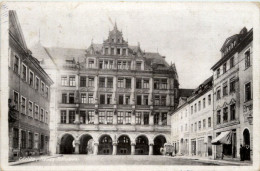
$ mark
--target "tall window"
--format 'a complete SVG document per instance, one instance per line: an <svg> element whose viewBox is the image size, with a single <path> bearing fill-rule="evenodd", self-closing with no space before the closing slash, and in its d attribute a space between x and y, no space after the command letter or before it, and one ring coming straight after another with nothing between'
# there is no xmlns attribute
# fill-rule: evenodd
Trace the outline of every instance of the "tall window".
<svg viewBox="0 0 260 171"><path fill-rule="evenodd" d="M94 68L94 60L93 59L89 59L88 64L89 69L90 68Z"/></svg>
<svg viewBox="0 0 260 171"><path fill-rule="evenodd" d="M211 95L208 95L208 105L211 105Z"/></svg>
<svg viewBox="0 0 260 171"><path fill-rule="evenodd" d="M159 113L155 113L154 118L154 123L155 125L159 125Z"/></svg>
<svg viewBox="0 0 260 171"><path fill-rule="evenodd" d="M163 95L161 97L161 106L166 106L166 97L167 96Z"/></svg>
<svg viewBox="0 0 260 171"><path fill-rule="evenodd" d="M46 110L45 115L45 123L49 124L48 123L48 112Z"/></svg>
<svg viewBox="0 0 260 171"><path fill-rule="evenodd" d="M143 98L143 105L148 105L148 95L144 95Z"/></svg>
<svg viewBox="0 0 260 171"><path fill-rule="evenodd" d="M126 112L125 115L125 123L127 124L131 124L131 112Z"/></svg>
<svg viewBox="0 0 260 171"><path fill-rule="evenodd" d="M217 90L217 100L219 100L221 96L220 93L221 93L220 88Z"/></svg>
<svg viewBox="0 0 260 171"><path fill-rule="evenodd" d="M218 68L217 71L217 78L219 78L220 74L220 68Z"/></svg>
<svg viewBox="0 0 260 171"><path fill-rule="evenodd" d="M89 77L88 80L88 87L93 87L94 85L94 77Z"/></svg>
<svg viewBox="0 0 260 171"><path fill-rule="evenodd" d="M122 78L118 78L118 88L124 88L124 79Z"/></svg>
<svg viewBox="0 0 260 171"><path fill-rule="evenodd" d="M34 84L34 76L33 72L30 71L29 78L29 85L33 86Z"/></svg>
<svg viewBox="0 0 260 171"><path fill-rule="evenodd" d="M229 121L228 120L228 108L226 106L223 110L223 122Z"/></svg>
<svg viewBox="0 0 260 171"><path fill-rule="evenodd" d="M61 110L61 115L60 122L62 123L66 123L67 116L66 115L66 110Z"/></svg>
<svg viewBox="0 0 260 171"><path fill-rule="evenodd" d="M45 86L45 85L42 81L41 86L41 90L44 94Z"/></svg>
<svg viewBox="0 0 260 171"><path fill-rule="evenodd" d="M224 96L228 95L227 82L223 84L223 96Z"/></svg>
<svg viewBox="0 0 260 171"><path fill-rule="evenodd" d="M252 99L251 85L251 82L250 82L246 84L245 85L245 101L248 101Z"/></svg>
<svg viewBox="0 0 260 171"><path fill-rule="evenodd" d="M123 114L125 113L121 112L118 112L117 117L117 123L119 124L123 124Z"/></svg>
<svg viewBox="0 0 260 171"><path fill-rule="evenodd" d="M74 104L74 93L69 93L69 102L70 104Z"/></svg>
<svg viewBox="0 0 260 171"><path fill-rule="evenodd" d="M136 80L136 87L137 89L141 89L142 87L142 79L138 78Z"/></svg>
<svg viewBox="0 0 260 171"><path fill-rule="evenodd" d="M38 145L39 141L38 143L39 139L39 134L35 133L34 136L34 148L38 149Z"/></svg>
<svg viewBox="0 0 260 171"><path fill-rule="evenodd" d="M22 79L26 81L27 81L27 66L23 64L22 67Z"/></svg>
<svg viewBox="0 0 260 171"><path fill-rule="evenodd" d="M206 104L206 102L204 101L206 101L204 97L203 99L203 108L205 108Z"/></svg>
<svg viewBox="0 0 260 171"><path fill-rule="evenodd" d="M136 125L141 124L141 112L136 112L135 121L135 123L138 124Z"/></svg>
<svg viewBox="0 0 260 171"><path fill-rule="evenodd" d="M162 125L167 125L167 113L162 113L161 118L162 116Z"/></svg>
<svg viewBox="0 0 260 171"><path fill-rule="evenodd" d="M86 93L82 93L81 96L81 103L87 103Z"/></svg>
<svg viewBox="0 0 260 171"><path fill-rule="evenodd" d="M149 112L144 112L144 125L149 125Z"/></svg>
<svg viewBox="0 0 260 171"><path fill-rule="evenodd" d="M28 149L32 149L33 147L33 133L29 132L28 137Z"/></svg>
<svg viewBox="0 0 260 171"><path fill-rule="evenodd" d="M249 50L245 52L245 68L247 68L251 66L251 65L250 61L251 63L250 55L250 50Z"/></svg>
<svg viewBox="0 0 260 171"><path fill-rule="evenodd" d="M24 149L26 148L26 132L22 130L21 133L21 148Z"/></svg>
<svg viewBox="0 0 260 171"><path fill-rule="evenodd" d="M193 114L193 106L191 106L191 114Z"/></svg>
<svg viewBox="0 0 260 171"><path fill-rule="evenodd" d="M67 95L68 94L64 93L62 95L62 103L67 103Z"/></svg>
<svg viewBox="0 0 260 171"><path fill-rule="evenodd" d="M44 111L45 110L41 109L40 117L40 121L42 121L43 123L44 119Z"/></svg>
<svg viewBox="0 0 260 171"><path fill-rule="evenodd" d="M86 76L81 76L80 79L80 87L86 87Z"/></svg>
<svg viewBox="0 0 260 171"><path fill-rule="evenodd" d="M203 119L203 128L206 128L206 119Z"/></svg>
<svg viewBox="0 0 260 171"><path fill-rule="evenodd" d="M35 105L35 119L39 119L39 106Z"/></svg>
<svg viewBox="0 0 260 171"><path fill-rule="evenodd" d="M227 69L227 66L225 62L223 65L223 73L226 73Z"/></svg>
<svg viewBox="0 0 260 171"><path fill-rule="evenodd" d="M119 104L122 104L120 105L124 104L124 96L123 95L119 95Z"/></svg>
<svg viewBox="0 0 260 171"><path fill-rule="evenodd" d="M80 116L79 120L80 118L80 123L85 124L86 122L86 111L80 111Z"/></svg>
<svg viewBox="0 0 260 171"><path fill-rule="evenodd" d="M194 126L194 130L196 133L197 129L197 122L195 122Z"/></svg>
<svg viewBox="0 0 260 171"><path fill-rule="evenodd" d="M236 108L235 104L231 104L233 105L230 105L230 120L235 120L236 118L236 110L235 106Z"/></svg>
<svg viewBox="0 0 260 171"><path fill-rule="evenodd" d="M75 111L69 111L69 123L72 124L74 123L75 119Z"/></svg>
<svg viewBox="0 0 260 171"><path fill-rule="evenodd" d="M19 130L16 128L14 128L13 131L13 148L18 148L19 140Z"/></svg>
<svg viewBox="0 0 260 171"><path fill-rule="evenodd" d="M154 105L158 105L156 106L160 105L160 97L161 96L158 95L154 96Z"/></svg>
<svg viewBox="0 0 260 171"><path fill-rule="evenodd" d="M49 96L49 89L46 85L46 92L45 92L47 99Z"/></svg>
<svg viewBox="0 0 260 171"><path fill-rule="evenodd" d="M197 112L197 104L195 104L194 107L194 113Z"/></svg>
<svg viewBox="0 0 260 171"><path fill-rule="evenodd" d="M211 117L208 117L208 127L211 127Z"/></svg>
<svg viewBox="0 0 260 171"><path fill-rule="evenodd" d="M218 110L217 113L217 124L220 124L221 122L221 110Z"/></svg>
<svg viewBox="0 0 260 171"><path fill-rule="evenodd" d="M94 111L88 111L88 123L90 124L94 124Z"/></svg>
<svg viewBox="0 0 260 171"><path fill-rule="evenodd" d="M67 77L66 76L62 76L61 79L61 84L62 86L66 86L67 84Z"/></svg>
<svg viewBox="0 0 260 171"><path fill-rule="evenodd" d="M39 78L36 77L35 89L38 90L39 90L39 81L40 83Z"/></svg>
<svg viewBox="0 0 260 171"><path fill-rule="evenodd" d="M75 76L70 76L69 79L69 86L76 86Z"/></svg>
<svg viewBox="0 0 260 171"><path fill-rule="evenodd" d="M137 105L142 105L142 95L137 95Z"/></svg>
<svg viewBox="0 0 260 171"><path fill-rule="evenodd" d="M112 102L112 94L107 94L107 104L111 104Z"/></svg>
<svg viewBox="0 0 260 171"><path fill-rule="evenodd" d="M105 104L105 94L100 94L100 104Z"/></svg>
<svg viewBox="0 0 260 171"><path fill-rule="evenodd" d="M19 74L19 57L15 56L14 63L14 72Z"/></svg>
<svg viewBox="0 0 260 171"><path fill-rule="evenodd" d="M107 87L109 88L113 88L113 78L109 78L111 77L107 78Z"/></svg>
<svg viewBox="0 0 260 171"><path fill-rule="evenodd" d="M201 121L199 121L198 124L198 129L201 130Z"/></svg>
<svg viewBox="0 0 260 171"><path fill-rule="evenodd" d="M105 78L104 77L100 77L99 80L99 87L101 88L105 88Z"/></svg>
<svg viewBox="0 0 260 171"><path fill-rule="evenodd" d="M143 88L148 89L149 87L149 79L144 79L143 82Z"/></svg>
<svg viewBox="0 0 260 171"><path fill-rule="evenodd" d="M141 68L142 62L136 62L136 70L141 70Z"/></svg>
<svg viewBox="0 0 260 171"><path fill-rule="evenodd" d="M201 101L199 101L198 104L198 111L202 110L201 109Z"/></svg>
<svg viewBox="0 0 260 171"><path fill-rule="evenodd" d="M99 114L99 124L104 124L105 122L105 112L104 111L100 111Z"/></svg>
<svg viewBox="0 0 260 171"><path fill-rule="evenodd" d="M230 92L235 92L236 90L235 85L236 87L236 82L234 78L233 78L231 79L230 80Z"/></svg>
<svg viewBox="0 0 260 171"><path fill-rule="evenodd" d="M126 88L131 88L131 78L127 78L125 79L126 83Z"/></svg>
<svg viewBox="0 0 260 171"><path fill-rule="evenodd" d="M233 68L234 66L234 57L230 58L230 68Z"/></svg>
<svg viewBox="0 0 260 171"><path fill-rule="evenodd" d="M125 103L127 106L130 102L130 95L125 95Z"/></svg>
<svg viewBox="0 0 260 171"><path fill-rule="evenodd" d="M159 79L154 79L154 89L159 89Z"/></svg>
<svg viewBox="0 0 260 171"><path fill-rule="evenodd" d="M21 113L26 114L26 100L23 96L21 99Z"/></svg>
<svg viewBox="0 0 260 171"><path fill-rule="evenodd" d="M29 116L31 116L32 118L33 114L33 103L29 101L28 112L29 112Z"/></svg>
<svg viewBox="0 0 260 171"><path fill-rule="evenodd" d="M113 112L111 111L107 111L107 124L113 124Z"/></svg>
<svg viewBox="0 0 260 171"><path fill-rule="evenodd" d="M161 89L167 89L167 79L161 79Z"/></svg>

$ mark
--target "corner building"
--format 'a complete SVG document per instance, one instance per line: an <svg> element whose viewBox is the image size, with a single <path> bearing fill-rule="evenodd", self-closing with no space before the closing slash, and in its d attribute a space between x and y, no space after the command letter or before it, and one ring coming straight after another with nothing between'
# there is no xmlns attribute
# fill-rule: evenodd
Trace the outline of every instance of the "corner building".
<svg viewBox="0 0 260 171"><path fill-rule="evenodd" d="M45 62L52 61L57 69L55 94L57 107L55 113L57 126L56 136L56 153L65 154L78 153L83 154L87 154L91 153L96 154L142 154L147 155L160 154L160 149L165 143L169 142L170 136L170 122L169 111L174 109L177 103L178 84L178 77L174 63L170 65L165 61L165 57L157 53L144 52L140 47L140 43L136 46L130 46L124 39L121 31L117 29L116 23L113 30L109 32L109 37L100 44L95 44L92 42L88 49L43 48L49 57ZM41 60L43 65L45 60Z"/></svg>

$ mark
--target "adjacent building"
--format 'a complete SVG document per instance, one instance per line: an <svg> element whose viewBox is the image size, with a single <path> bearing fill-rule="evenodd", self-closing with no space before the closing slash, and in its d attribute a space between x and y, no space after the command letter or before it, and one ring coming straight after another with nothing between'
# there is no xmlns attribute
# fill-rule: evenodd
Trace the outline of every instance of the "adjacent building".
<svg viewBox="0 0 260 171"><path fill-rule="evenodd" d="M175 154L178 155L200 156L205 157L212 156L212 146L211 142L213 134L213 114L212 87L213 77L211 77L206 80L190 93L189 93L188 97L180 97L179 104L178 108L173 111L171 115L172 119L172 140L173 146L175 150Z"/></svg>
<svg viewBox="0 0 260 171"><path fill-rule="evenodd" d="M239 33L227 38L221 49L222 58L212 67L213 73L214 82L213 89L214 93L214 143L216 143L214 154L214 158L220 158L223 156L232 158L236 158L240 157L239 150L240 145L248 145L252 147L252 130L252 120L253 116L252 109L252 52L253 29L249 30L249 31L245 27ZM222 144L221 139L226 139Z"/></svg>
<svg viewBox="0 0 260 171"><path fill-rule="evenodd" d="M146 52L142 50L139 43L137 46L130 46L123 36L122 32L118 30L116 23L113 30L109 32L108 38L101 44L95 44L92 42L88 49L53 48L39 47L41 44L35 45L33 53L37 54L42 65L56 82L52 91L55 97L51 100L54 104L52 114L56 123L56 130L52 138L56 145L56 153L67 154L76 153L87 154L91 153L98 154L145 154L143 155L161 154L160 149L166 142L170 142L170 136L171 126L169 111L177 107L178 101L178 75L174 64L169 65L165 60L165 57L157 53Z"/></svg>
<svg viewBox="0 0 260 171"><path fill-rule="evenodd" d="M49 112L50 100L50 86L54 83L41 67L39 62L36 58L32 56L31 51L28 49L15 11L9 11L9 47L8 66L9 70L8 74L9 92L9 111L8 115L9 127L9 159L13 160L23 156L30 156L44 154L48 154L49 138L50 133L49 128L49 120L50 116Z"/></svg>

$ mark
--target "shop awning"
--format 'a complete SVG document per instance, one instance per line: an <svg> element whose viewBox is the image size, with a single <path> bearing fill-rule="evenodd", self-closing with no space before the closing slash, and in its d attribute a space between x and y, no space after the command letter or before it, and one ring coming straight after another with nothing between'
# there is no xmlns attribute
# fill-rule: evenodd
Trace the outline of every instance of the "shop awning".
<svg viewBox="0 0 260 171"><path fill-rule="evenodd" d="M221 132L221 134L216 137L217 138L213 139L211 143L214 145L227 144L231 144L231 140L232 132L230 131L224 131L226 132Z"/></svg>

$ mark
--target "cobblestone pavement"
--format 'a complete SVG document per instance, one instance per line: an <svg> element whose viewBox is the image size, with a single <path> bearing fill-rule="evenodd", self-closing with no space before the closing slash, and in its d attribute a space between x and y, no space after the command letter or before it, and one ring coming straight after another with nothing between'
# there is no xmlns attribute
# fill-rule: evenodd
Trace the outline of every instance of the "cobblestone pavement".
<svg viewBox="0 0 260 171"><path fill-rule="evenodd" d="M238 166L238 164L230 163L222 163L218 161L205 161L193 159L185 159L177 158L166 156L147 156L133 155L135 156L129 155L125 156L119 155L111 156L113 155L96 155L98 156L92 155L62 155L64 156L44 160L40 160L36 162L26 163L22 165L25 166L32 166L36 165L41 166L63 166L70 165L80 166L106 165L198 165L216 165L214 166L221 165L234 165ZM243 163L239 164L243 166Z"/></svg>

